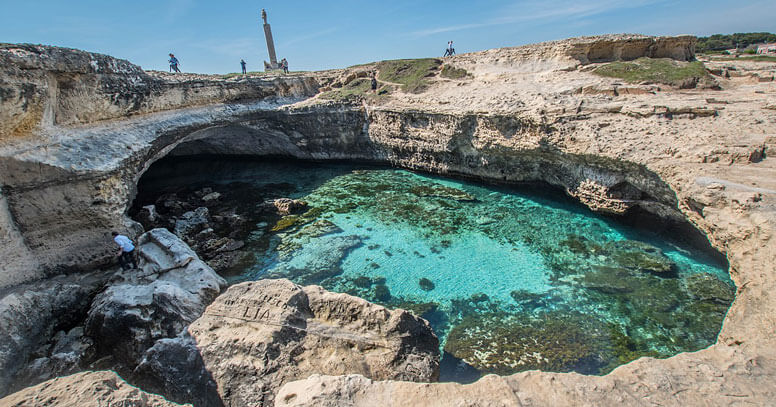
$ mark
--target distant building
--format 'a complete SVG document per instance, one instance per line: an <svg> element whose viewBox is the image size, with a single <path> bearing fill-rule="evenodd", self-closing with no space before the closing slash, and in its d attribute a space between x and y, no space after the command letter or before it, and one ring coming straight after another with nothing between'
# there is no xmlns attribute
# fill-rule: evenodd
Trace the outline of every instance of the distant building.
<svg viewBox="0 0 776 407"><path fill-rule="evenodd" d="M776 43L771 43L767 44L759 44L757 47L757 54L776 54Z"/></svg>

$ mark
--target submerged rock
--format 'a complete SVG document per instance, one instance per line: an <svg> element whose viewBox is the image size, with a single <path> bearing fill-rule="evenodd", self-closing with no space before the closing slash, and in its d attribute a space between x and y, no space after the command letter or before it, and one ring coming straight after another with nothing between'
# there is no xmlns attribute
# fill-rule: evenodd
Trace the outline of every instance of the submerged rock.
<svg viewBox="0 0 776 407"><path fill-rule="evenodd" d="M206 390L216 388L223 403L230 406L272 405L274 393L282 384L318 373L335 375L357 373L379 380L435 381L438 376L439 351L437 339L427 322L403 310L390 310L349 295L332 293L317 286L300 287L287 280L261 280L232 286L212 304L189 328L191 339L184 337L161 341L149 351L136 373L143 376L141 383L154 383L174 400L188 400L203 406L214 396ZM212 383L204 372L211 374Z"/></svg>
<svg viewBox="0 0 776 407"><path fill-rule="evenodd" d="M608 332L603 324L593 318L580 315L565 315L558 313L546 313L537 318L499 314L489 314L467 317L449 333L445 347L445 351L485 373L509 374L519 371L536 369L559 372L574 371L595 375L606 362L606 344L608 340Z"/></svg>
<svg viewBox="0 0 776 407"><path fill-rule="evenodd" d="M425 291L429 291L434 290L435 286L433 282L427 278L421 278L419 281L419 286Z"/></svg>
<svg viewBox="0 0 776 407"><path fill-rule="evenodd" d="M709 301L724 305L728 305L733 301L735 294L735 289L731 285L724 282L711 274L703 273L701 274L694 274L688 277L685 281L685 285L687 290L693 298L703 301Z"/></svg>
<svg viewBox="0 0 776 407"><path fill-rule="evenodd" d="M110 354L120 361L131 366L137 365L145 352L158 338L175 337L185 326L198 317L226 284L225 280L219 276L184 243L166 229L155 229L144 234L138 238L138 252L143 270L122 274L123 281L110 286L94 299L86 323L86 333L94 339L100 354Z"/></svg>

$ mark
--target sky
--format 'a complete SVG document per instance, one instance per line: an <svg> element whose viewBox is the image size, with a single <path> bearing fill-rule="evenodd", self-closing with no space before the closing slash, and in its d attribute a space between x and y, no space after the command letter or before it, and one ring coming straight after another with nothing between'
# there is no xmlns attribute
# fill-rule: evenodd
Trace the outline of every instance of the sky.
<svg viewBox="0 0 776 407"><path fill-rule="evenodd" d="M240 58L246 60L248 70L263 70L263 61L269 59L260 20L260 9L266 8L279 59L287 58L291 71L329 69L388 59L433 57L442 55L448 41L452 39L457 53L520 45L584 35L615 33L639 33L651 35L693 34L702 36L717 33L776 31L776 0L741 0L734 2L718 0L466 0L398 0L386 1L352 0L283 1L123 0L0 0L0 42L44 44L76 48L126 59L146 69L168 70L167 54L171 52L177 56L184 72L213 73L238 72Z"/></svg>

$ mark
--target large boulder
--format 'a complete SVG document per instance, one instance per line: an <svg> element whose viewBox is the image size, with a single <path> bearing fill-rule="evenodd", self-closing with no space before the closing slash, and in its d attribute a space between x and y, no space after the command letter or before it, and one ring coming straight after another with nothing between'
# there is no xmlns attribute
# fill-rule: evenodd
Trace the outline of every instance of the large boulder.
<svg viewBox="0 0 776 407"><path fill-rule="evenodd" d="M138 382L177 401L190 401L196 404L240 406L272 405L275 391L284 383L317 374L361 374L371 378L413 381L434 381L438 378L439 362L439 343L427 322L403 310L390 310L353 296L329 292L318 286L302 287L282 279L241 283L231 287L211 304L202 316L190 325L187 334L173 340L158 341L135 371ZM182 383L181 372L194 377L190 383Z"/></svg>
<svg viewBox="0 0 776 407"><path fill-rule="evenodd" d="M93 273L57 277L22 286L6 291L0 298L0 397L12 390L14 381L19 385L28 385L33 382L19 380L23 375L20 370L56 332L75 325L82 320L88 309L92 298L97 292L102 283L101 277ZM60 373L65 373L71 367L76 367L78 360L73 363L62 363ZM64 350L57 353L68 353Z"/></svg>
<svg viewBox="0 0 776 407"><path fill-rule="evenodd" d="M75 406L82 407L123 406L146 407L171 407L180 405L167 401L163 397L145 392L128 384L113 372L109 371L97 371L80 373L69 376L56 378L12 394L0 400L0 405L8 407L37 407L41 406L52 407L66 407Z"/></svg>
<svg viewBox="0 0 776 407"><path fill-rule="evenodd" d="M197 318L226 285L225 280L219 276L184 243L169 231L160 228L149 231L138 238L138 249L142 270L119 274L120 281L110 286L94 299L86 323L86 333L95 340L99 354L112 355L120 362L133 367L139 363L144 353L158 339L177 336L187 325Z"/></svg>

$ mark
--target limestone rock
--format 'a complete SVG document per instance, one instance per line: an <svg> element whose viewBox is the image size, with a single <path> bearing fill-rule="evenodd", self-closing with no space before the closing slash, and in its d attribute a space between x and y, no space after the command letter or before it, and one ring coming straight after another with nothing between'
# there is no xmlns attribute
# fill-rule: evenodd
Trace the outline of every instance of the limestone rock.
<svg viewBox="0 0 776 407"><path fill-rule="evenodd" d="M271 202L272 206L276 209L277 213L282 216L288 215L299 212L307 207L307 203L303 201L299 200L292 199L286 198L279 198Z"/></svg>
<svg viewBox="0 0 776 407"><path fill-rule="evenodd" d="M10 407L69 407L73 406L84 407L123 406L148 407L171 407L180 405L167 401L163 397L145 392L128 384L113 372L107 371L98 371L80 373L69 376L56 378L10 395L0 400L0 405Z"/></svg>
<svg viewBox="0 0 776 407"><path fill-rule="evenodd" d="M225 280L220 277L187 246L174 235L165 229L154 229L138 238L138 249L142 271L122 274L123 281L110 286L96 297L90 310L86 325L87 334L94 338L100 354L110 354L130 366L138 365L144 352L158 339L176 336L185 326L198 317L226 284Z"/></svg>
<svg viewBox="0 0 776 407"><path fill-rule="evenodd" d="M54 334L58 326L72 326L82 319L88 308L92 297L100 286L102 279L94 275L83 275L79 276L60 276L28 286L22 286L5 294L0 300L0 395L5 395L14 381L24 375L18 372L28 362L28 358ZM33 382L21 382L28 385Z"/></svg>
<svg viewBox="0 0 776 407"><path fill-rule="evenodd" d="M148 353L136 372L141 383L157 384L159 391L173 391L167 395L174 400L188 400L200 405L214 396L205 389L216 388L225 405L234 406L271 405L276 388L289 381L304 378L314 373L329 374L359 373L373 378L418 381L434 381L438 376L438 341L427 322L403 310L390 310L349 295L332 293L317 286L300 287L287 280L261 280L232 286L213 303L188 329L192 339L184 337L158 342ZM211 375L215 385L208 384L200 362ZM185 371L184 377L195 376L190 384L182 383L180 371Z"/></svg>

